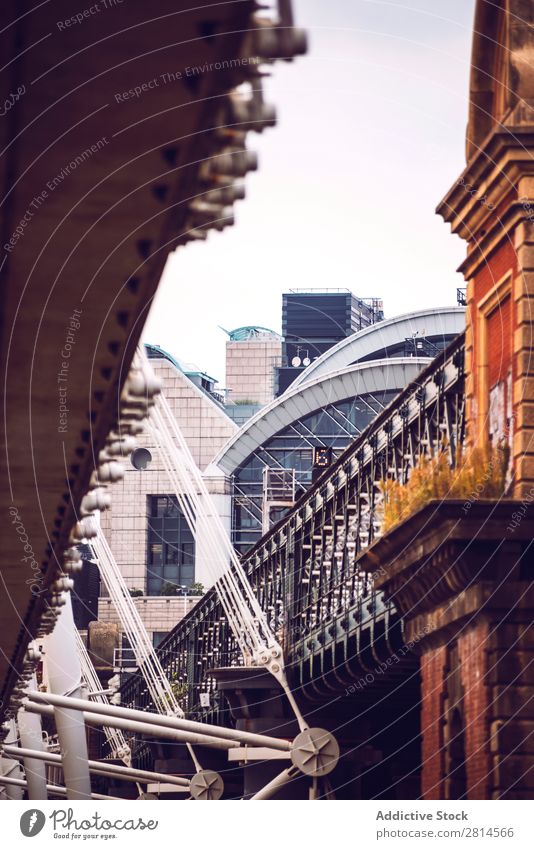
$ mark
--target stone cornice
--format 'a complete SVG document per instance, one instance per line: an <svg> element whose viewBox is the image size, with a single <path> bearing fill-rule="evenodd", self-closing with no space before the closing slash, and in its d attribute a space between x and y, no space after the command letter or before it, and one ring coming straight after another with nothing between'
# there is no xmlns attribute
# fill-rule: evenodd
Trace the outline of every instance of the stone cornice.
<svg viewBox="0 0 534 849"><path fill-rule="evenodd" d="M487 230L480 230L476 241L470 248L466 257L460 265L457 270L467 280L471 279L488 261L493 253L501 244L507 240L514 245L514 233L518 225L525 220L525 210L519 200L514 200L502 213L490 219L486 219Z"/></svg>
<svg viewBox="0 0 534 849"><path fill-rule="evenodd" d="M531 582L512 581L507 584L497 584L493 581L481 581L464 590L451 600L450 599L430 611L414 616L405 623L404 634L406 643L415 642L418 648L426 649L443 644L443 640L452 641L475 621L479 622L482 617L490 622L495 621L499 622L509 618L512 611L519 618L523 617L530 623L531 612L534 607L534 588Z"/></svg>
<svg viewBox="0 0 534 849"><path fill-rule="evenodd" d="M447 222L451 224L451 229L467 241L471 241L478 231L487 229L493 214L508 194L514 190L521 176L534 173L534 127L512 126L508 128L501 128L490 135L475 157L471 161L437 207L436 212Z"/></svg>

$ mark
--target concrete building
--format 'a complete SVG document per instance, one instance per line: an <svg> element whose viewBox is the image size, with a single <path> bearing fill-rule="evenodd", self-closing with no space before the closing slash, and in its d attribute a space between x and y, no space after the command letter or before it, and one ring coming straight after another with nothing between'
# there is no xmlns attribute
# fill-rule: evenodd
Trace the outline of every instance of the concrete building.
<svg viewBox="0 0 534 849"><path fill-rule="evenodd" d="M229 337L226 347L226 382L228 413L239 424L242 417L236 407L242 407L258 409L273 400L275 396L275 370L281 365L282 349L282 338L273 331L266 328L254 326L246 326L227 332ZM253 413L248 411L248 417Z"/></svg>
<svg viewBox="0 0 534 849"><path fill-rule="evenodd" d="M147 629L156 643L160 634L169 630L191 607L202 588L211 585L206 561L210 552L202 549L202 543L195 548L194 538L171 492L168 478L157 448L145 432L138 439L138 447L126 465L123 482L117 486L112 509L102 516L102 524L105 534L129 589L138 595L136 604ZM181 363L157 346L147 346L147 352L153 369L162 382L164 394L199 468L204 471L212 458L237 430L213 389L213 381L196 367ZM222 474L211 474L206 477L209 490L226 525L230 530L230 495L228 480ZM114 607L103 591L98 608L98 619L107 622L119 622Z"/></svg>

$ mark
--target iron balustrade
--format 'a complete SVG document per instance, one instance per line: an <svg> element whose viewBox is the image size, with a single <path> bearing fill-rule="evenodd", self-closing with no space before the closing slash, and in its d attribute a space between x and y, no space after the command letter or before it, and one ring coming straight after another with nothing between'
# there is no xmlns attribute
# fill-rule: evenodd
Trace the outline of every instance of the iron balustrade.
<svg viewBox="0 0 534 849"><path fill-rule="evenodd" d="M455 461L457 447L462 445L465 430L464 357L464 337L462 333L386 407L296 503L292 509L243 558L247 575L271 626L283 646L290 679L302 686L325 671L325 652L331 647L329 669L344 663L344 675L353 668L357 677L359 668L345 662L365 653L373 641L384 639L387 646L402 644L402 624L392 604L373 588L373 576L358 570L357 557L379 534L383 498L380 482L391 477L405 482L420 455L446 450L452 465ZM157 650L161 663L176 687L182 706L189 715L223 724L231 720L217 692L211 669L244 664L213 587L167 636ZM151 707L150 697L139 671L127 679L121 688L123 704L144 708ZM354 637L354 643L347 656L347 641ZM340 657L337 649L345 644L345 653Z"/></svg>

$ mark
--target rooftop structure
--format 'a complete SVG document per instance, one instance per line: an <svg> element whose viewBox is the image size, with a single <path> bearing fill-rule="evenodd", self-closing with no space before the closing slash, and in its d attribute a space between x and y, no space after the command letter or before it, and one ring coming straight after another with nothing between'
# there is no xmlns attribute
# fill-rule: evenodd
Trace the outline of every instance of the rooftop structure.
<svg viewBox="0 0 534 849"><path fill-rule="evenodd" d="M226 346L226 389L227 413L239 424L275 397L275 379L276 369L281 365L282 343L281 337L273 331L260 326L244 326L231 331L225 331L229 337Z"/></svg>
<svg viewBox="0 0 534 849"><path fill-rule="evenodd" d="M282 364L277 373L277 395L282 394L305 368L313 361L342 339L383 318L382 302L378 299L367 299L357 298L349 289L294 289L283 294L282 311L282 333L283 339Z"/></svg>

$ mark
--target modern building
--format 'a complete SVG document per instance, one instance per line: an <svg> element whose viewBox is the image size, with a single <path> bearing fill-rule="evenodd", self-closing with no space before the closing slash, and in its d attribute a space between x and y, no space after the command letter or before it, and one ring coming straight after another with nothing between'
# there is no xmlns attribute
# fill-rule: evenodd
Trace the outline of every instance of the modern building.
<svg viewBox="0 0 534 849"><path fill-rule="evenodd" d="M244 554L311 484L317 471L334 460L429 362L428 349L439 351L464 328L464 310L460 307L422 310L367 326L330 348L297 375L295 380L286 392L259 411L231 436L215 457L211 469L217 467L231 481L233 542L239 553ZM411 347L405 356L407 342L420 341L423 348ZM271 499L273 483L284 491ZM413 351L421 351L421 356L413 356Z"/></svg>
<svg viewBox="0 0 534 849"><path fill-rule="evenodd" d="M106 537L148 632L155 642L176 623L193 604L196 596L210 583L206 562L209 552L195 547L195 540L171 490L169 480L157 447L148 433L138 436L138 446L126 465L124 479L117 486L111 510L102 515L102 524ZM192 364L181 363L158 346L148 345L146 349L152 368L162 382L162 391L186 440L192 455L200 470L204 471L212 458L238 429L227 415L221 399L214 391L214 380ZM230 528L230 503L229 482L223 475L206 476L208 488L226 525ZM103 589L98 606L98 619L102 622L119 622L115 608Z"/></svg>
<svg viewBox="0 0 534 849"><path fill-rule="evenodd" d="M282 313L282 333L283 337L282 364L277 371L277 395L282 394L309 364L341 340L352 335L367 326L383 319L383 305L380 299L364 299L356 297L349 289L295 289L283 294Z"/></svg>

